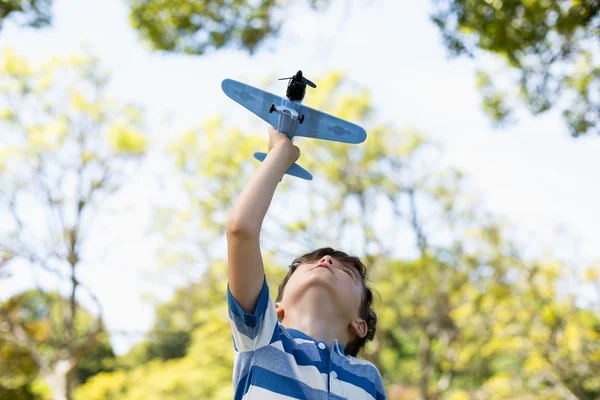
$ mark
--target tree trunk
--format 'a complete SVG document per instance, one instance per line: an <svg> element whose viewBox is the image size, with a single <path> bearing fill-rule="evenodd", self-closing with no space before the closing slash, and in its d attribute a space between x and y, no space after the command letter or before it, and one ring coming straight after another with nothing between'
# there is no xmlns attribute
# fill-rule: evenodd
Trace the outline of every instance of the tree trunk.
<svg viewBox="0 0 600 400"><path fill-rule="evenodd" d="M71 374L73 367L73 362L69 360L59 360L52 369L49 374L44 374L47 384L49 385L53 400L72 400L72 389Z"/></svg>
<svg viewBox="0 0 600 400"><path fill-rule="evenodd" d="M424 337L421 339L419 347L419 359L421 371L421 376L419 382L420 394L419 399L424 400L428 399L428 386L431 370L431 339L427 333L425 333Z"/></svg>

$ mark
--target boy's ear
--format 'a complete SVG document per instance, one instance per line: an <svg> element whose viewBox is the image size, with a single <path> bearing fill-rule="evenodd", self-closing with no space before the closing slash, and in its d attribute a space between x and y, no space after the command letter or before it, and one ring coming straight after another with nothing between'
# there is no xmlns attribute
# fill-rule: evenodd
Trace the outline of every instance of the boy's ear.
<svg viewBox="0 0 600 400"><path fill-rule="evenodd" d="M279 302L277 303L275 303L276 312L279 323L280 322L283 320L285 312L284 309L283 305Z"/></svg>
<svg viewBox="0 0 600 400"><path fill-rule="evenodd" d="M351 331L360 338L364 338L367 335L368 331L368 326L366 322L362 319L358 318L360 319L356 319L351 322L350 327Z"/></svg>

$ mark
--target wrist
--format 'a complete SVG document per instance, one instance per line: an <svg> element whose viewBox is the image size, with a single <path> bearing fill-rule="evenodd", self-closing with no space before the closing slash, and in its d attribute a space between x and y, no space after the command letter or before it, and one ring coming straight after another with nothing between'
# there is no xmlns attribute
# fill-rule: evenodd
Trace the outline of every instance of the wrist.
<svg viewBox="0 0 600 400"><path fill-rule="evenodd" d="M299 157L299 149L290 142L286 143L282 143L278 145L273 146L270 152L275 152L279 156L283 158L288 161L289 161L290 165L296 161Z"/></svg>

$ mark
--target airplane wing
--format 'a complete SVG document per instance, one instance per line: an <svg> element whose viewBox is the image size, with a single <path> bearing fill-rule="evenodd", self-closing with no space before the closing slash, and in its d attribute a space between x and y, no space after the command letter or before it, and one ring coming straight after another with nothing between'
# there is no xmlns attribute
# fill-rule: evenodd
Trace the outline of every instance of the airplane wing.
<svg viewBox="0 0 600 400"><path fill-rule="evenodd" d="M285 173L294 176L307 180L312 180L313 176L305 169L296 163L293 163L288 169ZM254 153L255 158L260 161L263 162L267 155L266 153L258 152Z"/></svg>
<svg viewBox="0 0 600 400"><path fill-rule="evenodd" d="M307 137L356 144L361 143L366 140L367 132L361 127L352 123L323 112L318 111L304 105L300 105L297 112L305 117L302 124L298 124L296 128L295 136Z"/></svg>
<svg viewBox="0 0 600 400"><path fill-rule="evenodd" d="M254 87L231 79L224 79L221 86L226 95L247 109L255 114L274 127L278 127L279 114L268 112L273 104L277 106L286 103L283 98Z"/></svg>

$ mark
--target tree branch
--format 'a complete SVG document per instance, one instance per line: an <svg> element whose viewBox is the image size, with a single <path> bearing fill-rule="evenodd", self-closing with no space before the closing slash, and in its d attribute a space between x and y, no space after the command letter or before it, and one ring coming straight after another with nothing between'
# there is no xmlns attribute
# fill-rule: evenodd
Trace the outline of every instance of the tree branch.
<svg viewBox="0 0 600 400"><path fill-rule="evenodd" d="M50 371L49 363L41 353L36 348L33 341L24 329L17 323L13 322L8 311L4 309L0 309L0 312L8 325L8 329L13 335L2 335L5 339L25 349L33 359L41 370L46 372Z"/></svg>

